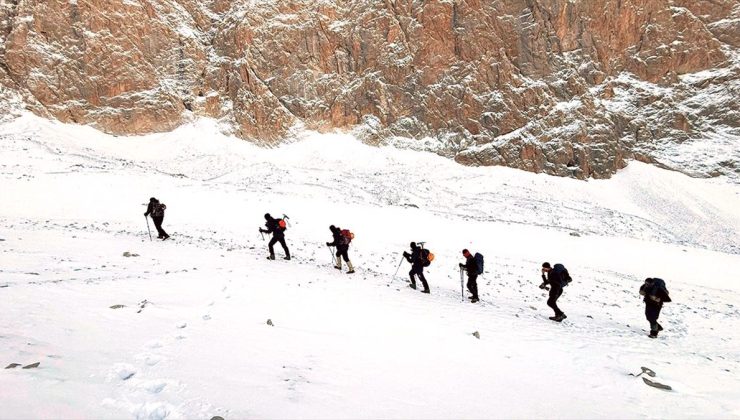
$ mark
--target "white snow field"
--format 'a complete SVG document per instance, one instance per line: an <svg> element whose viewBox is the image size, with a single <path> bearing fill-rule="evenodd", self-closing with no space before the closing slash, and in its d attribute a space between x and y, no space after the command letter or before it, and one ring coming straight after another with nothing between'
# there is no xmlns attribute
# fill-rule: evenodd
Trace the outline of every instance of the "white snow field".
<svg viewBox="0 0 740 420"><path fill-rule="evenodd" d="M25 115L0 127L0 369L15 362L22 366L0 370L0 418L429 418L740 418L740 186L725 179L696 179L635 162L608 181L562 179L499 167L471 168L428 153L365 146L346 134L314 134L272 150L220 135L216 122L201 120L167 134L125 138ZM538 288L541 262L564 263L574 279L558 303L569 317L561 324L550 321L545 292ZM665 279L674 302L666 304L660 319L665 329L657 340L649 339L639 287L649 275ZM431 295L407 288L407 262L393 275L410 241L425 241L437 258L427 270ZM270 261L259 232L264 212L291 216L287 239L295 259ZM482 302L473 305L461 297L458 265L464 246L486 257L486 272L479 280ZM357 236L349 251L358 273L349 276L331 268L329 224L351 229ZM164 225L172 240L150 242L143 214L150 195L168 204ZM673 387L672 392L653 388L634 376L644 365L658 373L652 380Z"/></svg>

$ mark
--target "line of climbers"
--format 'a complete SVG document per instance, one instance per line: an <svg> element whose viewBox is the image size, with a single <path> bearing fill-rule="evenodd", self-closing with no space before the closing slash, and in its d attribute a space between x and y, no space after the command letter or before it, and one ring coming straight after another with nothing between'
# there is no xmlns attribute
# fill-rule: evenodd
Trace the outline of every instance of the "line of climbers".
<svg viewBox="0 0 740 420"><path fill-rule="evenodd" d="M561 296L565 287L573 281L564 264L557 263L553 265L545 261L541 267L542 282L538 287L549 292L547 305L554 310L554 315L548 319L561 323L568 316L557 306L557 301ZM645 315L650 324L650 338L656 338L663 327L657 322L663 305L671 300L664 280L657 278L647 278L639 290L645 304ZM404 251L401 263L405 260L412 265L409 273L410 283L408 287L417 290L416 280L417 276L423 287L422 293L430 294L429 285L424 275L424 268L430 266L435 257L433 253L424 247L424 242L410 242L410 252ZM335 269L342 270L342 259L347 265L349 274L356 273L349 256L349 247L355 235L350 231L331 225L329 229L332 235L332 242L326 242L327 248L335 247L336 252L332 251L332 261ZM462 285L463 273L467 274L467 288L470 293L469 300L473 303L479 302L477 279L484 271L484 257L479 253L472 254L467 248L461 251L466 262L459 264ZM259 228L260 234L271 234L273 238L268 242L269 260L275 260L274 244L280 243L285 255L283 259L291 260L290 252L285 240L288 216L277 218L265 213L265 229ZM162 227L166 205L151 197L144 217L151 216L158 233L158 239L166 240L170 237Z"/></svg>

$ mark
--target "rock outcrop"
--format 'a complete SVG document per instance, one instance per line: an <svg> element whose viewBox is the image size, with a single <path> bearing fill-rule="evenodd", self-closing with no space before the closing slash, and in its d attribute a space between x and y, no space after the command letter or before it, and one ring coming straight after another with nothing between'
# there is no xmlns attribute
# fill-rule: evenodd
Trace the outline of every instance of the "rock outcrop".
<svg viewBox="0 0 740 420"><path fill-rule="evenodd" d="M66 0L17 0L2 2L0 20L0 101L8 102L8 92L21 96L29 110L64 121L92 125L106 132L128 134L170 130L197 115L219 118L234 135L267 145L279 144L295 130L352 130L366 142L430 150L470 165L505 165L532 171L582 178L606 178L633 159L665 165L699 176L739 175L737 145L712 154L712 144L735 144L740 138L740 5L734 0L523 0L501 1L457 0L264 0ZM705 158L685 158L700 146Z"/></svg>

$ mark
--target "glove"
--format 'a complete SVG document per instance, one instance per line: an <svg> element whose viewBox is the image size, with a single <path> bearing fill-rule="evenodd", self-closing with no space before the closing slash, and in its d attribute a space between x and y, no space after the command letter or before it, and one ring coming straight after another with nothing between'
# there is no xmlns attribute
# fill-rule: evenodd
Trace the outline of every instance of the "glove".
<svg viewBox="0 0 740 420"><path fill-rule="evenodd" d="M331 246L330 242L326 242L327 247L328 246Z"/></svg>
<svg viewBox="0 0 740 420"><path fill-rule="evenodd" d="M459 267L462 268L466 267L465 266L464 264L460 263L459 262Z"/></svg>
<svg viewBox="0 0 740 420"><path fill-rule="evenodd" d="M147 217L148 215L148 213L144 213L144 216Z"/></svg>
<svg viewBox="0 0 740 420"><path fill-rule="evenodd" d="M546 289L546 285L545 283L541 283L543 284L539 285L539 288L542 289Z"/></svg>
<svg viewBox="0 0 740 420"><path fill-rule="evenodd" d="M403 254L404 257L408 257L411 255L407 253L409 252L404 251Z"/></svg>

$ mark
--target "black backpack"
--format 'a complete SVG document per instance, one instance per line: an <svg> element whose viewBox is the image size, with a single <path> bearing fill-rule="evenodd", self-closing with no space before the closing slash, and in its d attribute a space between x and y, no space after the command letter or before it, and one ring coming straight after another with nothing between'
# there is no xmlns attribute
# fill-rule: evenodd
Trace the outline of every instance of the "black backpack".
<svg viewBox="0 0 740 420"><path fill-rule="evenodd" d="M659 278L651 278L650 281L646 281L644 285L641 287L641 291L644 291L647 296L662 297L658 295L660 294L661 290L666 291L661 295L663 295L661 301L665 303L672 301L670 297L666 288L665 281Z"/></svg>
<svg viewBox="0 0 740 420"><path fill-rule="evenodd" d="M164 203L155 203L152 210L152 213L151 213L153 217L163 217L166 206Z"/></svg>
<svg viewBox="0 0 740 420"><path fill-rule="evenodd" d="M553 267L553 272L557 274L559 278L561 287L565 287L573 281L569 274L567 269L561 264L555 264Z"/></svg>
<svg viewBox="0 0 740 420"><path fill-rule="evenodd" d="M478 253L476 253L474 257L477 267L477 273L478 275L482 275L484 271L484 258L482 254Z"/></svg>

